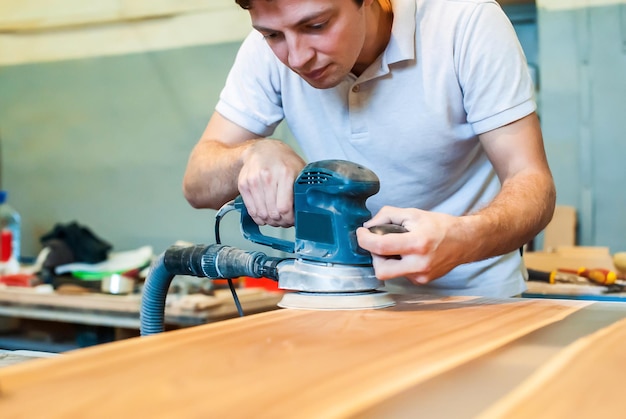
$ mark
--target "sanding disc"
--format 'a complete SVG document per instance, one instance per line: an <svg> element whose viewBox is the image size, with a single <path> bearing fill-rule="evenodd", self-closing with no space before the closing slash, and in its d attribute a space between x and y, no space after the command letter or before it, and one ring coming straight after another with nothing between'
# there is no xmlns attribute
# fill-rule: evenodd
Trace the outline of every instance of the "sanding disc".
<svg viewBox="0 0 626 419"><path fill-rule="evenodd" d="M321 310L353 310L376 309L394 306L396 301L386 292L382 291L372 291L359 293L352 292L346 293L324 293L302 292L290 292L286 293L278 304L278 307L294 309Z"/></svg>

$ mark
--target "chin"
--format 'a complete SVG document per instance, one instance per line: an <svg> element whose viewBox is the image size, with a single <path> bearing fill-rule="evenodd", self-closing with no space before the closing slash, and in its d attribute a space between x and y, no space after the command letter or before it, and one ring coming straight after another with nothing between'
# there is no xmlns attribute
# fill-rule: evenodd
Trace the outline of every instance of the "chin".
<svg viewBox="0 0 626 419"><path fill-rule="evenodd" d="M314 88L319 89L330 89L335 87L340 84L343 80L343 78L338 79L330 78L325 78L321 80L311 80L304 78L304 79L308 84Z"/></svg>

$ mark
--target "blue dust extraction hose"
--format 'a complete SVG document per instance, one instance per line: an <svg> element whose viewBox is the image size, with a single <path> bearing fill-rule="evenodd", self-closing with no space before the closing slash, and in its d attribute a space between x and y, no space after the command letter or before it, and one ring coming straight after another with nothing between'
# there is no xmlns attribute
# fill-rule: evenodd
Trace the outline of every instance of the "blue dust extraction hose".
<svg viewBox="0 0 626 419"><path fill-rule="evenodd" d="M286 259L266 256L263 252L242 250L226 245L214 244L211 245L172 246L160 255L152 264L144 285L140 313L140 332L142 336L146 336L163 332L164 328L164 321L165 301L172 279L177 275L186 275L216 279L230 279L242 276L255 277L264 277L278 281L277 265Z"/></svg>

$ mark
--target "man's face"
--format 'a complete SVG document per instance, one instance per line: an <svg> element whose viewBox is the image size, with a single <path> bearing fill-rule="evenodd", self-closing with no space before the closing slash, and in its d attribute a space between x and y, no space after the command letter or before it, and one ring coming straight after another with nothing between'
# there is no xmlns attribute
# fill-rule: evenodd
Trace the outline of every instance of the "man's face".
<svg viewBox="0 0 626 419"><path fill-rule="evenodd" d="M366 6L359 7L354 0L253 0L250 12L253 27L263 34L268 44L280 61L298 74L313 87L322 89L334 87L341 82L357 63L366 38ZM371 0L366 0L364 4L370 4Z"/></svg>

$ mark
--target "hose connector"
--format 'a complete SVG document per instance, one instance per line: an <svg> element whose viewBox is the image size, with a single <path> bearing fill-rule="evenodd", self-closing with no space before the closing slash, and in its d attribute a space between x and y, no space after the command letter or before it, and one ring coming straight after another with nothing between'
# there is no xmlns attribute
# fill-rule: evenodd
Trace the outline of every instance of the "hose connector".
<svg viewBox="0 0 626 419"><path fill-rule="evenodd" d="M257 277L264 277L275 280L279 280L276 267L284 258L270 257L261 252L242 250L230 246L218 244L210 245L172 246L165 251L164 264L167 271L172 274L179 275L187 275L217 279L226 278L234 278L242 276Z"/></svg>

